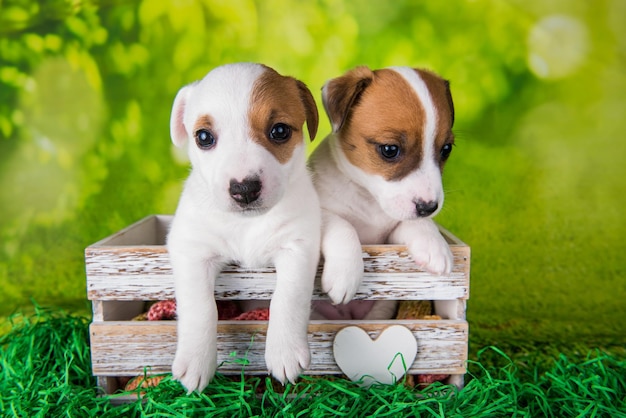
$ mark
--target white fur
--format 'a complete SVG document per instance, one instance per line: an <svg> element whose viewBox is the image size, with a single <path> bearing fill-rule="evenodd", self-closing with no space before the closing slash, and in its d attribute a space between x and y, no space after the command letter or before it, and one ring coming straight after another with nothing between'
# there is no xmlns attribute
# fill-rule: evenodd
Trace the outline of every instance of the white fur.
<svg viewBox="0 0 626 418"><path fill-rule="evenodd" d="M442 207L444 199L440 170L434 156L435 129L437 124L437 115L429 91L420 76L413 69L394 67L411 85L426 111L425 134L423 153L426 157L414 171L398 181L386 181L382 176L370 174L350 162L342 151L339 133L331 133L317 149L312 157L316 186L322 208L322 252L325 261L322 277L322 287L334 303L346 303L353 298L362 280L363 275L362 244L390 243L407 245L410 253L419 266L435 274L449 274L452 267L452 255L448 245L431 219ZM438 201L438 210L427 218L420 218L416 215L415 202L421 199L425 201ZM328 90L323 88L323 98L326 103Z"/></svg>
<svg viewBox="0 0 626 418"><path fill-rule="evenodd" d="M281 382L294 381L310 361L307 330L313 284L319 256L320 214L318 200L306 167L304 143L297 146L291 159L282 165L270 152L250 138L247 116L253 83L265 69L257 64L232 64L216 68L201 81L182 88L175 99L171 125L172 139L176 146L188 142L192 170L187 180L172 224L167 243L175 278L178 321L178 345L172 369L174 375L189 391L202 390L212 378L217 366L217 311L214 296L215 279L225 264L234 261L248 268L276 266L277 282L270 308L270 319L267 332L265 361L269 371ZM240 180L251 175L258 175L263 185L258 207L246 212L229 197L230 179ZM196 145L192 130L198 117L210 114L219 133L216 145L212 150L201 150Z"/></svg>

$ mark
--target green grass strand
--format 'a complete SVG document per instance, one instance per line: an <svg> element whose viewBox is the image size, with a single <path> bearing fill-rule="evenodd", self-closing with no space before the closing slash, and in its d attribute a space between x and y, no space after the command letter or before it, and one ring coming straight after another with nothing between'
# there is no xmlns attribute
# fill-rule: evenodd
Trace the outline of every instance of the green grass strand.
<svg viewBox="0 0 626 418"><path fill-rule="evenodd" d="M0 336L0 416L161 417L225 416L230 417L354 417L367 416L390 417L487 417L496 416L519 417L626 417L626 354L619 350L611 353L593 348L585 350L579 348L561 353L556 346L519 350L491 346L480 349L468 364L465 389L460 390L439 383L421 391L400 384L391 386L377 385L365 388L345 379L303 376L297 384L275 389L271 378L240 375L236 379L218 374L204 393L188 395L179 383L167 376L157 387L138 390L146 393L142 399L120 405L111 403L108 397L98 397L90 366L88 319L38 307L34 315L11 317L8 332Z"/></svg>

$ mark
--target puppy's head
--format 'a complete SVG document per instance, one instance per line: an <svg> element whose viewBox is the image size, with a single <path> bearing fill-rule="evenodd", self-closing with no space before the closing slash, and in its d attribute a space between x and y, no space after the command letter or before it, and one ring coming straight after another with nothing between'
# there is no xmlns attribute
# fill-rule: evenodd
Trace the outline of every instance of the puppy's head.
<svg viewBox="0 0 626 418"><path fill-rule="evenodd" d="M372 194L386 213L394 219L403 220L432 217L441 209L444 199L441 176L444 165L452 149L454 138L452 131L454 120L454 109L448 82L431 72L407 67L395 67L373 71L366 67L357 67L340 77L330 80L323 88L323 102L337 139L335 153L340 169Z"/></svg>
<svg viewBox="0 0 626 418"><path fill-rule="evenodd" d="M171 118L170 130L173 143L179 147L188 142L188 151L193 170L198 172L204 180L210 203L220 210L253 214L263 213L273 207L283 195L291 174L296 170L305 170L305 152L303 126L306 120L310 140L315 137L318 124L318 113L313 97L305 85L296 79L280 75L271 68L258 64L239 63L218 67L210 72L201 80L182 88L175 98Z"/></svg>

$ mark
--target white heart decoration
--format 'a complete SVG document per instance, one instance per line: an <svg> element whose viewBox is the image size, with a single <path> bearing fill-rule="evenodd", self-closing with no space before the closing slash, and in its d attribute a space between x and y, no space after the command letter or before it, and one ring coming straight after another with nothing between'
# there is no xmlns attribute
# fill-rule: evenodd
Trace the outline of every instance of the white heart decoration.
<svg viewBox="0 0 626 418"><path fill-rule="evenodd" d="M336 363L346 376L353 381L362 380L362 386L369 386L374 383L393 384L400 380L411 366L417 354L417 342L413 334L408 328L398 325L394 325L384 329L376 340L372 340L364 330L355 326L351 326L341 329L335 336L333 347L333 351Z"/></svg>

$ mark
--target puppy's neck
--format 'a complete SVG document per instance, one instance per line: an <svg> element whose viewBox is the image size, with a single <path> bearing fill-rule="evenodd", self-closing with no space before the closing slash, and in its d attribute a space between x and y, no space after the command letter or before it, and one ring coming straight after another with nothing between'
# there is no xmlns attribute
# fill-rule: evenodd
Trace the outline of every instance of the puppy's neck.
<svg viewBox="0 0 626 418"><path fill-rule="evenodd" d="M340 138L331 133L316 150L313 159L313 163L316 167L316 171L324 175L316 178L322 208L336 214L349 221L356 228L361 243L377 243L386 242L388 236L398 223L398 221L388 216L383 210L379 203L369 190L360 183L358 177L364 174L357 168L351 165L341 150Z"/></svg>

